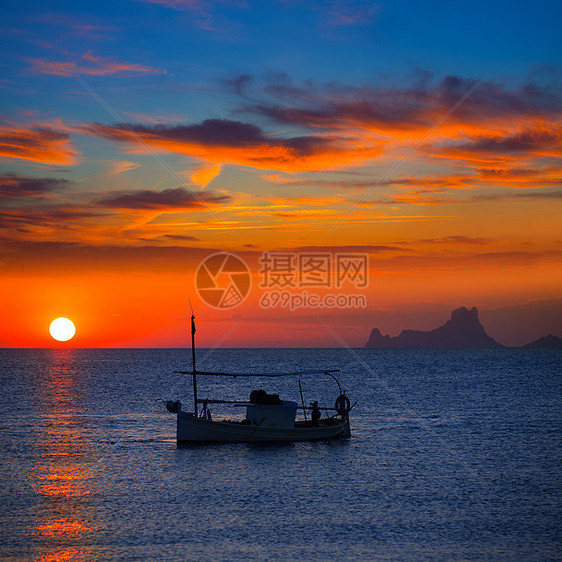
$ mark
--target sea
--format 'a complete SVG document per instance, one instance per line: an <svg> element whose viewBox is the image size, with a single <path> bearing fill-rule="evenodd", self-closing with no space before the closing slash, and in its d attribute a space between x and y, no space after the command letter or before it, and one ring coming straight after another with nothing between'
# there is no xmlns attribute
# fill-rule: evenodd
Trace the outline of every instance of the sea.
<svg viewBox="0 0 562 562"><path fill-rule="evenodd" d="M191 370L190 350L169 349L108 349L4 350L0 350L0 412L1 452L0 561L137 560L415 560L562 560L562 367L562 352L552 350L201 349L197 367L203 371L268 372L340 369L337 378L354 406L350 414L352 435L349 439L285 444L221 444L178 447L175 440L175 416L167 412L163 401L180 399L184 409L192 409L191 376L176 372ZM332 407L339 392L334 380L323 375L304 375L299 378L247 378L199 377L199 398L248 399L251 390L262 388L286 399ZM211 407L214 419L244 417L243 408Z"/></svg>

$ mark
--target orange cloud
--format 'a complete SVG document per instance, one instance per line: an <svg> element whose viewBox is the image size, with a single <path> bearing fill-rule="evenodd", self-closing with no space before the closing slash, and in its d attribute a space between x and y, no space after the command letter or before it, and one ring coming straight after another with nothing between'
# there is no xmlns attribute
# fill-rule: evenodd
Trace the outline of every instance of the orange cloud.
<svg viewBox="0 0 562 562"><path fill-rule="evenodd" d="M484 168L478 170L479 178L480 182L489 185L498 185L517 188L521 188L554 187L562 185L562 169L548 167L536 169L532 168L513 167L508 169Z"/></svg>
<svg viewBox="0 0 562 562"><path fill-rule="evenodd" d="M36 127L29 129L8 125L0 126L0 157L20 159L50 165L70 165L76 163L78 154L72 145L68 134L54 130L49 127Z"/></svg>
<svg viewBox="0 0 562 562"><path fill-rule="evenodd" d="M195 183L202 187L206 187L214 178L218 176L221 170L222 166L219 164L212 164L210 165L205 165L201 167L191 174L190 179Z"/></svg>
<svg viewBox="0 0 562 562"><path fill-rule="evenodd" d="M261 177L261 178L269 182L276 183L294 183L298 181L293 178L285 177L283 177L278 174L264 174L259 176Z"/></svg>
<svg viewBox="0 0 562 562"><path fill-rule="evenodd" d="M198 158L214 164L231 164L247 166L263 170L278 170L288 172L321 170L361 164L382 153L380 146L371 144L358 138L342 138L338 135L320 135L285 138L273 137L266 134L258 127L252 124L221 119L208 119L199 124L172 126L159 125L153 126L134 125L120 126L110 126L99 124L93 124L84 128L84 132L127 144L132 152L144 152L143 143L153 148Z"/></svg>
<svg viewBox="0 0 562 562"><path fill-rule="evenodd" d="M504 166L511 162L515 163L520 162L522 158L551 157L559 157L562 152L562 125L547 125L540 122L527 127L501 134L483 135L465 138L464 140L430 145L424 148L427 153L436 157L448 159L460 160L481 165L497 163Z"/></svg>
<svg viewBox="0 0 562 562"><path fill-rule="evenodd" d="M151 74L162 74L167 72L150 66L125 62L93 55L90 50L76 60L63 62L55 61L49 61L42 59L30 59L31 64L30 69L33 72L63 76L71 76L75 74L83 74L97 76L124 74L136 74L140 73Z"/></svg>

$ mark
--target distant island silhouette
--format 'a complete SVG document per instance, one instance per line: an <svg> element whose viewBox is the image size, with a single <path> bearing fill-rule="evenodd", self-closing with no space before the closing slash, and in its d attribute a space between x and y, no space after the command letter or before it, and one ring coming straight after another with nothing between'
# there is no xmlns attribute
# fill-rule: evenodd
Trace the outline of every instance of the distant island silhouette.
<svg viewBox="0 0 562 562"><path fill-rule="evenodd" d="M562 349L562 338L550 334L535 341L525 345L521 346L522 349L542 349L551 348Z"/></svg>
<svg viewBox="0 0 562 562"><path fill-rule="evenodd" d="M441 326L431 331L403 330L396 338L388 335L383 336L378 328L373 329L364 348L392 349L407 348L494 348L499 349L505 347L488 335L479 320L478 311L476 307L469 309L465 307L461 307L452 311L450 320ZM555 336L549 335L522 347L526 349L562 348L562 339Z"/></svg>

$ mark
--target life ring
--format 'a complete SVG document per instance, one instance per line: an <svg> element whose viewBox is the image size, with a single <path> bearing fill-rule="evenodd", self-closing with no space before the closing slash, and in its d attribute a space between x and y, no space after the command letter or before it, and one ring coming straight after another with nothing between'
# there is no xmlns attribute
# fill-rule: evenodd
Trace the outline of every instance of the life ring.
<svg viewBox="0 0 562 562"><path fill-rule="evenodd" d="M339 414L343 417L348 413L351 408L351 404L349 398L345 394L341 394L335 401L335 408L338 414Z"/></svg>

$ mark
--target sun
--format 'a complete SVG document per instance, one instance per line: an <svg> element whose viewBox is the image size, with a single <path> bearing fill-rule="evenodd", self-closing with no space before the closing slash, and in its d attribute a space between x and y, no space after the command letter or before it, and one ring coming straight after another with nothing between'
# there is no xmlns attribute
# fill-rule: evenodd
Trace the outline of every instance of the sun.
<svg viewBox="0 0 562 562"><path fill-rule="evenodd" d="M76 330L73 322L66 318L61 317L54 320L50 325L49 331L51 335L55 340L63 342L71 339L75 334Z"/></svg>

